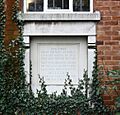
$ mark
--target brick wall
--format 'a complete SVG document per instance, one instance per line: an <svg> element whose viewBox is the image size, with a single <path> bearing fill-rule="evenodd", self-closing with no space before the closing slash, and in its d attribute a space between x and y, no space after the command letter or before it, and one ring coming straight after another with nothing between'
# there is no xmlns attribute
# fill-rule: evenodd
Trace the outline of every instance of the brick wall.
<svg viewBox="0 0 120 115"><path fill-rule="evenodd" d="M15 39L18 35L18 30L16 25L12 20L12 10L14 3L15 0L6 0L6 7L5 5L6 11L6 26L5 30L6 28L5 33L5 44L8 44L11 39ZM22 4L21 2L20 5Z"/></svg>
<svg viewBox="0 0 120 115"><path fill-rule="evenodd" d="M98 64L103 66L103 69L106 71L112 69L120 69L120 0L94 0L94 10L96 10L100 11L101 15L101 20L97 25L97 38L98 60ZM105 104L110 105L113 107L115 97L117 96L116 92L112 90L112 86L108 86L111 90L104 94L103 99L104 97ZM103 83L104 82L112 79L111 78L104 77ZM120 93L120 91L117 92Z"/></svg>
<svg viewBox="0 0 120 115"><path fill-rule="evenodd" d="M94 10L97 10L101 12L101 20L97 25L97 43L99 44L97 48L98 48L98 64L103 65L104 65L105 69L120 69L120 0L94 0Z"/></svg>

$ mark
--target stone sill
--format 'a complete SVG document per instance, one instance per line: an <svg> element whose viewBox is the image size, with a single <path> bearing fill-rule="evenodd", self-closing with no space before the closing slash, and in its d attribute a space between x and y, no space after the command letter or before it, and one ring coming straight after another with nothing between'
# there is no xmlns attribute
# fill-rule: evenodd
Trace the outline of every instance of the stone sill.
<svg viewBox="0 0 120 115"><path fill-rule="evenodd" d="M100 19L100 12L97 11L93 13L85 13L87 12L83 13L24 13L23 16L23 20L26 21L99 21Z"/></svg>

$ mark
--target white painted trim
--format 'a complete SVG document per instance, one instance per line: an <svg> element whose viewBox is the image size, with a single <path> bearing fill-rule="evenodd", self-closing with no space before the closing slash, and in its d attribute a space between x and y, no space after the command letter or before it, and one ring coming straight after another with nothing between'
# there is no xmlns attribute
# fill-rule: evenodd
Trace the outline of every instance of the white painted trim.
<svg viewBox="0 0 120 115"><path fill-rule="evenodd" d="M73 12L73 0L70 0L69 4L69 8L71 13Z"/></svg>
<svg viewBox="0 0 120 115"><path fill-rule="evenodd" d="M42 9L44 9L43 13L46 12L47 12L47 0L44 0L44 4L43 2L44 6L43 4L44 8Z"/></svg>
<svg viewBox="0 0 120 115"><path fill-rule="evenodd" d="M25 0L23 0L23 12L26 13L27 13L27 1Z"/></svg>
<svg viewBox="0 0 120 115"><path fill-rule="evenodd" d="M30 44L30 40L29 36L24 36L24 41L22 41L26 44Z"/></svg>
<svg viewBox="0 0 120 115"><path fill-rule="evenodd" d="M93 0L90 0L90 13L93 13Z"/></svg>
<svg viewBox="0 0 120 115"><path fill-rule="evenodd" d="M95 60L95 49L88 49L88 76L91 80L92 76L92 73L94 64L93 63Z"/></svg>
<svg viewBox="0 0 120 115"><path fill-rule="evenodd" d="M88 36L88 44L95 44L96 42L96 36Z"/></svg>
<svg viewBox="0 0 120 115"><path fill-rule="evenodd" d="M25 69L26 79L27 83L30 83L30 47L29 49L30 45L30 38L31 37L27 36L22 37L24 38L25 48L26 46L25 50L26 48L25 53L25 57L24 61L25 65Z"/></svg>
<svg viewBox="0 0 120 115"><path fill-rule="evenodd" d="M94 64L93 63L95 60L95 51L94 47L96 46L96 36L88 36L88 77L91 78L92 78L92 73ZM89 50L89 45L91 47ZM92 49L92 47L93 47L93 48Z"/></svg>
<svg viewBox="0 0 120 115"><path fill-rule="evenodd" d="M25 65L25 69L26 79L27 83L30 83L30 49L28 48L26 48L25 53L25 57L24 61Z"/></svg>

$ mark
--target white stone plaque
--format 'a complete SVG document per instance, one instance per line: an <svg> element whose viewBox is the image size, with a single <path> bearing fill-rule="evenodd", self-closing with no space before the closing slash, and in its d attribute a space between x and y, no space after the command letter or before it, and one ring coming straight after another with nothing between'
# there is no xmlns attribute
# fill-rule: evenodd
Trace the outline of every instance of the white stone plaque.
<svg viewBox="0 0 120 115"><path fill-rule="evenodd" d="M78 82L79 72L79 60L80 46L79 42L77 45L77 43L59 44L61 43L55 44L43 43L39 43L37 46L38 50L39 48L37 55L38 53L37 59L38 65L37 70L40 75L45 78L46 84L64 84L64 82L67 77L67 74L68 72L73 81L73 83L77 83Z"/></svg>

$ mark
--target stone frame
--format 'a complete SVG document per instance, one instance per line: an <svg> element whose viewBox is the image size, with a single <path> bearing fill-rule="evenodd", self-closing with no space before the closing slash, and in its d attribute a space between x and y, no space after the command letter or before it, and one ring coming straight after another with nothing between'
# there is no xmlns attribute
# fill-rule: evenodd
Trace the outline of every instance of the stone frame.
<svg viewBox="0 0 120 115"><path fill-rule="evenodd" d="M98 12L94 12L94 13L76 14L72 13L74 14L67 13L69 14L44 14L40 15L34 14L24 14L24 19L25 23L24 28L24 40L26 49L25 58L25 70L27 74L27 78L28 84L30 81L30 59L30 37L33 36L80 36L86 36L88 40L88 63L88 74L91 79L92 68L93 68L95 46L96 46L96 22L100 20L100 13Z"/></svg>

